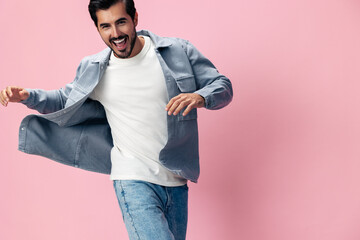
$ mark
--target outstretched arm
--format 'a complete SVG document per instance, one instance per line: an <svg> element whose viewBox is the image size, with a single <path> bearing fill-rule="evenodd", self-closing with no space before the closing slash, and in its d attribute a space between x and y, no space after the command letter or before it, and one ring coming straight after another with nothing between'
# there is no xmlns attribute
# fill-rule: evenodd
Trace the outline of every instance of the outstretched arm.
<svg viewBox="0 0 360 240"><path fill-rule="evenodd" d="M59 110L63 108L65 104L68 95L72 87L72 83L66 85L66 87L58 90L27 89L21 88L22 87L9 86L4 89L0 91L0 102L3 106L7 106L9 102L18 102L23 104L27 106L28 108L36 110L40 113L44 114L54 112Z"/></svg>
<svg viewBox="0 0 360 240"><path fill-rule="evenodd" d="M10 86L0 91L0 102L3 106L7 106L9 102L21 102L29 108L37 110L39 112L44 114L58 111L64 107L68 97L73 88L73 83L68 83L65 87L58 90L52 90L30 89L25 89L20 87ZM76 82L79 77L81 70L82 63L78 67L76 76L73 82Z"/></svg>

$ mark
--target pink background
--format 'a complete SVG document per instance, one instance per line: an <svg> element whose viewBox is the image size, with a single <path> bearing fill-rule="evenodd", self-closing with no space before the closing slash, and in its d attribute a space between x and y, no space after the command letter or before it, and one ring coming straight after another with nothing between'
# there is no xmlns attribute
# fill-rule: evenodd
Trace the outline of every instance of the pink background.
<svg viewBox="0 0 360 240"><path fill-rule="evenodd" d="M231 106L219 111L200 111L201 178L199 184L190 184L190 206L188 236L189 240L230 239L263 240L360 240L360 146L360 81L360 4L358 0L253 0L249 1L241 0L185 0L179 1L157 0L136 0L139 16L139 29L149 29L160 35L181 37L192 41L233 83L235 96ZM108 176L71 168L37 156L27 155L17 151L18 126L23 116L33 112L20 105L13 104L6 109L1 106L0 145L0 239L9 240L32 239L40 240L87 239L128 239L111 182ZM0 88L10 85L49 89L59 88L73 79L77 65L83 57L105 48L87 13L87 1L64 0L60 1L38 0L30 1L0 0L1 35L0 40Z"/></svg>

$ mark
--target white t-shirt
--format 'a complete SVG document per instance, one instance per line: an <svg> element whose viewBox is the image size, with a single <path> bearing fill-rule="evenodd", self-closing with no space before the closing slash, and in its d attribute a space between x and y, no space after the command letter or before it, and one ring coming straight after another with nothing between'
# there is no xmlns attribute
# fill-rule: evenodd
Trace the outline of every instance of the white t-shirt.
<svg viewBox="0 0 360 240"><path fill-rule="evenodd" d="M165 186L180 186L186 184L187 180L173 173L161 165L159 161L159 154L165 145L168 137L167 130L167 113L165 109L168 99L165 81L161 66L155 52L154 45L149 37L143 36L145 42L144 46L140 53L131 58L123 59L118 58L111 54L108 66L101 80L94 90L90 97L95 100L98 100L105 108L107 119L111 128L114 146L111 152L112 167L110 176L112 180L141 180Z"/></svg>

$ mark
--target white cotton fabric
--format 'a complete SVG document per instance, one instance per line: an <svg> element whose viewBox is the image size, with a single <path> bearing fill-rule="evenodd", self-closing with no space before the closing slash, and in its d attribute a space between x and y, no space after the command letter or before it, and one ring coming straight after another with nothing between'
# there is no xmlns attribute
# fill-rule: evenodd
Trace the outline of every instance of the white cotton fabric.
<svg viewBox="0 0 360 240"><path fill-rule="evenodd" d="M91 98L97 100L104 106L109 124L111 128L114 146L111 152L111 156L112 166L110 178L113 180L141 180L165 186L180 186L186 184L187 180L171 172L161 165L159 161L159 154L165 145L168 137L167 130L167 113L165 109L168 99L164 76L152 42L149 37L142 36L145 40L144 46L140 53L131 58L123 59L118 58L111 54L108 66L100 82L91 95Z"/></svg>

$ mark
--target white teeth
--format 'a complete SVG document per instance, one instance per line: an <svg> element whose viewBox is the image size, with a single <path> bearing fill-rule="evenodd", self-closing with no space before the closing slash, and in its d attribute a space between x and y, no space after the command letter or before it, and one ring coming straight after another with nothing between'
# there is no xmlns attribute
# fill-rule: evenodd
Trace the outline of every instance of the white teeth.
<svg viewBox="0 0 360 240"><path fill-rule="evenodd" d="M113 42L117 44L118 44L124 41L125 39L124 37L122 40L117 40Z"/></svg>

